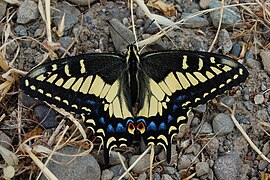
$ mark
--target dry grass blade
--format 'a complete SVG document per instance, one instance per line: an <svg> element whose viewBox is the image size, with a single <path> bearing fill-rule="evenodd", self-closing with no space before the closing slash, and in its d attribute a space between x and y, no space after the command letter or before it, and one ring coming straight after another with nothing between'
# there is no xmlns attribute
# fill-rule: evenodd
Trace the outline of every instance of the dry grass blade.
<svg viewBox="0 0 270 180"><path fill-rule="evenodd" d="M22 144L22 147L25 152L28 153L28 154L30 157L41 170L46 177L51 180L58 180L56 176L45 166L46 165L42 163L35 155L32 151L32 148L26 144L24 144L26 143Z"/></svg>
<svg viewBox="0 0 270 180"><path fill-rule="evenodd" d="M8 65L1 55L0 56L0 66L5 72L9 70L9 66Z"/></svg>
<svg viewBox="0 0 270 180"><path fill-rule="evenodd" d="M10 4L12 4L20 6L21 4L21 2L17 0L3 0Z"/></svg>
<svg viewBox="0 0 270 180"><path fill-rule="evenodd" d="M10 165L11 166L17 166L19 161L15 153L12 152L4 147L3 148L0 144L0 153L4 160L6 164Z"/></svg>
<svg viewBox="0 0 270 180"><path fill-rule="evenodd" d="M49 44L52 42L51 25L51 17L50 4L50 0L45 0L45 7L46 21L47 37Z"/></svg>
<svg viewBox="0 0 270 180"><path fill-rule="evenodd" d="M56 33L57 33L58 37L62 37L64 33L65 21L65 12L58 26L58 29Z"/></svg>
<svg viewBox="0 0 270 180"><path fill-rule="evenodd" d="M120 180L124 178L127 173L129 173L129 172L142 158L144 156L148 153L151 147L150 145L144 152L144 153L141 154L138 158L125 172L126 173L123 173L121 177L118 179Z"/></svg>
<svg viewBox="0 0 270 180"><path fill-rule="evenodd" d="M234 109L232 109L223 103L221 101L221 105L227 108L231 113L231 117L235 125L242 134L246 140L247 140L250 145L258 154L262 159L268 161L266 162L270 163L270 161L259 149L252 141L241 126L238 122L235 117L235 106L232 108Z"/></svg>
<svg viewBox="0 0 270 180"><path fill-rule="evenodd" d="M118 157L121 163L121 164L125 171L127 171L127 168L124 161L123 160L119 152L117 153L118 155ZM130 179L134 180L133 176L128 172L129 176L129 178L132 178Z"/></svg>
<svg viewBox="0 0 270 180"><path fill-rule="evenodd" d="M42 18L45 23L46 21L46 17L43 5L42 0L39 0L38 3L38 8Z"/></svg>

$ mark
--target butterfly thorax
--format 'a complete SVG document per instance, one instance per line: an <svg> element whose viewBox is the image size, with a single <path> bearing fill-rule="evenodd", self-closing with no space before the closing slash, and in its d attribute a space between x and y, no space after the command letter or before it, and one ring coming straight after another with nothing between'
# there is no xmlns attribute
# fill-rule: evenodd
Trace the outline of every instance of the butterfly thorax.
<svg viewBox="0 0 270 180"><path fill-rule="evenodd" d="M138 74L137 76L138 70L139 56L135 46L133 45L129 45L128 47L128 51L126 56L127 64L128 62L129 78L129 85L131 96L131 101L133 106L135 106L136 103L138 98Z"/></svg>

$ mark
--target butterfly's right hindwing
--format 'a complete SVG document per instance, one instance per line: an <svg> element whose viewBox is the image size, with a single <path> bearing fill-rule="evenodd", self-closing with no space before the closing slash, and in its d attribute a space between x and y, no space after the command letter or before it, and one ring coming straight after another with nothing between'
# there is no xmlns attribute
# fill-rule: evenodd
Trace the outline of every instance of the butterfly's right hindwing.
<svg viewBox="0 0 270 180"><path fill-rule="evenodd" d="M88 127L95 131L96 135L102 139L105 151L105 160L108 161L108 152L112 147L119 146L125 146L132 141L133 135L127 131L127 127L134 124L133 116L131 110L130 94L129 90L126 86L125 81L128 77L127 70L127 65L124 58L120 55L106 54L88 54L54 61L39 66L30 71L22 80L20 86L24 93L70 112L74 112L76 114L80 114Z"/></svg>

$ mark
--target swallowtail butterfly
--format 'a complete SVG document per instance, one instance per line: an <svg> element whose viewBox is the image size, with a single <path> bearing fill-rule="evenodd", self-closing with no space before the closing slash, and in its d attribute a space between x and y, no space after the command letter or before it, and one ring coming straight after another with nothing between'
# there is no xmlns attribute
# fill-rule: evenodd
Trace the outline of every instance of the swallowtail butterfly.
<svg viewBox="0 0 270 180"><path fill-rule="evenodd" d="M190 109L206 102L227 90L241 83L247 78L248 74L247 70L239 63L229 57L212 53L174 50L153 52L145 53L140 55L134 45L130 45L125 56L109 53L101 53L85 54L53 61L34 68L21 80L20 86L26 94L73 113L81 115L87 127L91 128L102 141L104 146L104 157L106 162L108 162L109 156L109 151L114 147L130 146L135 135L141 135L147 144L161 144L167 151L167 160L170 161L171 154L171 143L173 136L177 134L181 125L187 123L187 115ZM136 106L137 111L133 112L133 106Z"/></svg>

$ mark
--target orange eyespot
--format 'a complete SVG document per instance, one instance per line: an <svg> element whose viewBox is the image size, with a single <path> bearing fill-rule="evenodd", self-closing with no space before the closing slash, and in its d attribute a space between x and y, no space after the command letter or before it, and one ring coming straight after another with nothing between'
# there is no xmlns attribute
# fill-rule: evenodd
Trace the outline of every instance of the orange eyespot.
<svg viewBox="0 0 270 180"><path fill-rule="evenodd" d="M129 133L134 134L135 129L135 125L131 122L129 122L128 127L128 131Z"/></svg>
<svg viewBox="0 0 270 180"><path fill-rule="evenodd" d="M137 130L140 131L140 132L142 135L145 131L146 130L145 125L143 122L139 122L137 125Z"/></svg>

